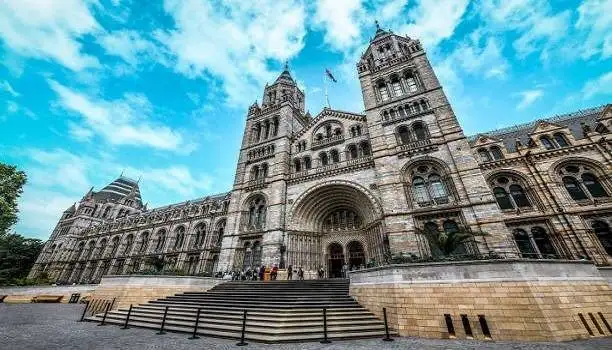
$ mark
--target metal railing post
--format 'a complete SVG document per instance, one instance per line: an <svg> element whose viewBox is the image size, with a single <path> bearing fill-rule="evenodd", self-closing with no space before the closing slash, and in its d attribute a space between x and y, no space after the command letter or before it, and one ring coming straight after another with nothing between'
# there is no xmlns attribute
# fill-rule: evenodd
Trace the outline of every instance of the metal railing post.
<svg viewBox="0 0 612 350"><path fill-rule="evenodd" d="M328 339L327 328L327 321L326 312L326 308L323 308L323 331L324 337L322 341L319 342L324 344L331 343L332 342Z"/></svg>
<svg viewBox="0 0 612 350"><path fill-rule="evenodd" d="M164 312L163 318L161 324L159 332L157 334L161 335L165 334L164 329L166 319L169 307L170 306L166 306Z"/></svg>
<svg viewBox="0 0 612 350"><path fill-rule="evenodd" d="M84 320L84 318L88 309L90 305L90 301L88 300L84 303L86 304L85 309L84 309L80 319L79 322L83 322Z"/></svg>
<svg viewBox="0 0 612 350"><path fill-rule="evenodd" d="M385 331L385 338L383 338L383 341L393 341L395 340L390 337L388 325L386 308L384 306L383 311L383 312Z"/></svg>
<svg viewBox="0 0 612 350"><path fill-rule="evenodd" d="M243 313L243 321L242 325L241 338L240 342L235 345L239 346L244 346L249 344L245 342L245 330L246 326L247 310L245 309Z"/></svg>
<svg viewBox="0 0 612 350"><path fill-rule="evenodd" d="M109 310L111 305L112 304L108 303L106 305L106 309L104 314L103 317L103 318L100 324L97 325L99 326L103 326L105 325L105 321Z"/></svg>
<svg viewBox="0 0 612 350"><path fill-rule="evenodd" d="M198 308L194 325L193 333L191 337L188 339L196 339L200 338L197 334L198 325L199 323L199 319L201 311L201 308Z"/></svg>
<svg viewBox="0 0 612 350"><path fill-rule="evenodd" d="M130 304L130 306L128 310L124 325L121 329L129 329L128 324L132 309L132 304Z"/></svg>

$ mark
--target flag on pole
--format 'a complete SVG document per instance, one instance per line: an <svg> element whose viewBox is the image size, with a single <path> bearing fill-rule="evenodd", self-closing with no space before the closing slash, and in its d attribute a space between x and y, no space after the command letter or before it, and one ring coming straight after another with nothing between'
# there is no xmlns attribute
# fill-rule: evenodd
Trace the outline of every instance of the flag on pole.
<svg viewBox="0 0 612 350"><path fill-rule="evenodd" d="M327 69L325 69L325 72L328 78L332 81L336 83L337 83L337 81L330 71Z"/></svg>

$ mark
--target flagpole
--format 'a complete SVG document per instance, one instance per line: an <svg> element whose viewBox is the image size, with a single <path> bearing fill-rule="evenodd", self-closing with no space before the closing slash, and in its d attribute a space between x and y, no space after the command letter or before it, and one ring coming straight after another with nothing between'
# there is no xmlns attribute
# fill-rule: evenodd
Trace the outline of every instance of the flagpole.
<svg viewBox="0 0 612 350"><path fill-rule="evenodd" d="M329 101L328 95L327 78L327 74L324 70L323 78L324 76L324 80L325 98L327 106L327 107L331 109L331 107Z"/></svg>

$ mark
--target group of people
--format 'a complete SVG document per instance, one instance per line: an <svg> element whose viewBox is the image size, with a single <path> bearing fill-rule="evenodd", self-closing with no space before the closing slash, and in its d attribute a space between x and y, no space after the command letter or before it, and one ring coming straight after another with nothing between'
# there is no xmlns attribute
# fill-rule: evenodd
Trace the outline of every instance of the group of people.
<svg viewBox="0 0 612 350"><path fill-rule="evenodd" d="M226 280L238 281L239 280L245 280L252 281L263 280L266 272L266 266L263 265L258 268L250 268L243 270L228 270L223 273L220 273L218 277L221 277ZM294 270L293 266L289 265L287 269L287 280L293 280L294 273L296 274L298 280L304 280L304 271L301 266L296 270ZM278 266L274 265L270 270L270 280L277 280L278 276ZM325 278L325 270L321 266L317 271L318 279L322 279Z"/></svg>

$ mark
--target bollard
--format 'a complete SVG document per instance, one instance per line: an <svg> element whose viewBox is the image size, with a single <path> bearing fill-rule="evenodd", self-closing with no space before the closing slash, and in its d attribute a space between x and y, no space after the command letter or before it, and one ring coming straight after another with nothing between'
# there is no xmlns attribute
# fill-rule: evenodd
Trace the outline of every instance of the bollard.
<svg viewBox="0 0 612 350"><path fill-rule="evenodd" d="M246 324L247 310L245 309L243 313L243 320L242 327L241 338L240 342L235 345L239 346L244 346L249 344L245 342L245 332Z"/></svg>
<svg viewBox="0 0 612 350"><path fill-rule="evenodd" d="M85 303L86 305L84 310L79 321L79 322L83 322L84 320L84 318L89 307L90 303L90 302L88 299Z"/></svg>
<svg viewBox="0 0 612 350"><path fill-rule="evenodd" d="M163 317L160 328L159 332L156 334L161 335L165 334L164 329L166 319L169 306L166 306L165 309Z"/></svg>
<svg viewBox="0 0 612 350"><path fill-rule="evenodd" d="M197 339L201 338L197 335L197 332L201 308L198 308L197 311L194 327L193 333L191 337L188 339Z"/></svg>
<svg viewBox="0 0 612 350"><path fill-rule="evenodd" d="M323 308L323 325L324 337L322 341L319 342L324 344L331 343L331 342L332 341L328 340L327 329L326 308Z"/></svg>
<svg viewBox="0 0 612 350"><path fill-rule="evenodd" d="M386 308L383 308L383 312L385 331L385 338L383 338L383 341L393 341L395 340L390 337L389 331L387 317Z"/></svg>
<svg viewBox="0 0 612 350"><path fill-rule="evenodd" d="M132 309L132 305L131 303L125 320L124 326L120 329L127 329L129 328L128 325L129 320Z"/></svg>
<svg viewBox="0 0 612 350"><path fill-rule="evenodd" d="M100 326L104 326L105 324L106 317L111 305L109 304L111 303L107 303L106 305L106 309L101 322L101 323L97 325Z"/></svg>

